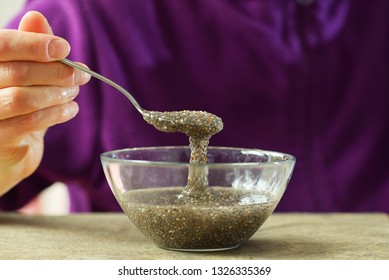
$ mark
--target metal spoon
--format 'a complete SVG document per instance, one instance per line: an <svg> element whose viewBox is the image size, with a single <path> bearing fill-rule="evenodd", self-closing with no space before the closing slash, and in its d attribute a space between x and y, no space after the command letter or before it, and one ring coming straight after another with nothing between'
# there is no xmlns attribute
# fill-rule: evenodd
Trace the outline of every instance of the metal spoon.
<svg viewBox="0 0 389 280"><path fill-rule="evenodd" d="M99 74L68 59L65 58L60 60L59 61L67 65L78 69L82 71L86 72L96 78L110 85L118 90L124 94L132 103L139 112L143 115L145 111L139 104L133 96L125 89L116 83L109 79Z"/></svg>
<svg viewBox="0 0 389 280"><path fill-rule="evenodd" d="M85 67L65 58L60 60L59 61L67 65L88 73L94 77L110 85L118 90L125 95L142 115L144 120L159 130L166 132L180 132L184 133L190 137L202 138L203 137L207 140L213 135L221 131L223 127L223 121L218 117L210 113L202 111L191 111L187 110L183 111L161 112L144 110L130 93L118 84L103 76Z"/></svg>

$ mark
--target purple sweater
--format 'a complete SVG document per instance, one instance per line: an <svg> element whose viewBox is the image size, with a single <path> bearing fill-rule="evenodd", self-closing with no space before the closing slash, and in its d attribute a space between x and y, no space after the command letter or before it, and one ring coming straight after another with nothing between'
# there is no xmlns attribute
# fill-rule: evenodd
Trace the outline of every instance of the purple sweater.
<svg viewBox="0 0 389 280"><path fill-rule="evenodd" d="M389 1L376 1L367 5L363 0L337 0L315 1L308 6L309 1L199 0L195 1L109 0L30 0L22 14L29 10L38 10L48 18L56 34L69 40L72 46L71 59L84 62L91 68L109 77L131 91L144 109L164 111L188 109L205 110L221 116L225 126L222 132L212 137L210 145L257 148L287 152L297 157L297 164L291 181L277 211L389 211L389 150L387 146L389 142ZM83 88L77 99L81 109L79 115L70 122L53 127L47 133L45 154L41 165L35 173L0 199L1 209L17 209L54 181L63 181L69 185L72 211L116 211L120 209L106 183L99 158L101 152L120 148L157 145L188 145L186 135L162 133L144 122L141 116L122 94L97 80L93 80ZM20 15L9 25L16 28Z"/></svg>

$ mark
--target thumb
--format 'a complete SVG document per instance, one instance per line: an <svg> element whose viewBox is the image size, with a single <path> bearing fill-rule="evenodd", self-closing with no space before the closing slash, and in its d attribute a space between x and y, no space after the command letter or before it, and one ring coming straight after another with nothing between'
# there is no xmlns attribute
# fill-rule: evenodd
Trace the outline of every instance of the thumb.
<svg viewBox="0 0 389 280"><path fill-rule="evenodd" d="M30 11L25 14L20 21L18 30L21 31L50 34L53 35L53 31L50 25L47 20L41 13L34 11Z"/></svg>
<svg viewBox="0 0 389 280"><path fill-rule="evenodd" d="M53 36L53 32L51 27L46 18L41 13L34 11L30 11L25 14L20 21L18 30L22 39L19 48L25 46L24 53L25 57L24 60L45 61L50 61L60 59L65 57L69 54L70 46L68 42L64 39L59 37ZM22 60L23 52L18 52L16 59L18 60ZM32 49L27 49L28 46L33 46ZM36 36L38 33L43 34L48 34ZM40 52L38 55L34 50ZM42 50L44 53L42 56Z"/></svg>

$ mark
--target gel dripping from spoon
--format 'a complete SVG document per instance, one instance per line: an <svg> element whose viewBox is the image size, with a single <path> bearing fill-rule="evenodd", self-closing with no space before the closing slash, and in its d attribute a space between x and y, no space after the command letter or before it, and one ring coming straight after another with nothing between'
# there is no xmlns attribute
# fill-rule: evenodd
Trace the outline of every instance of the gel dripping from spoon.
<svg viewBox="0 0 389 280"><path fill-rule="evenodd" d="M144 120L155 127L158 130L165 132L180 132L186 134L189 138L189 147L191 152L190 157L190 163L188 173L188 181L186 186L178 198L183 201L195 203L211 201L216 202L220 196L209 186L208 179L208 169L206 165L207 161L207 150L210 138L215 134L219 132L223 129L223 123L220 117L204 111L198 111L184 110L182 111L171 111L167 112L151 111L144 111L143 116Z"/></svg>

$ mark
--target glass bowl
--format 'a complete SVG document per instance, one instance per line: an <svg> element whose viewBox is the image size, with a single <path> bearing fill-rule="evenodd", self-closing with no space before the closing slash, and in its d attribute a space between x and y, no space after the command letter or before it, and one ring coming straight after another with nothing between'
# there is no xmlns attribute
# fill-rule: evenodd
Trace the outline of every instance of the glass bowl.
<svg viewBox="0 0 389 280"><path fill-rule="evenodd" d="M236 248L253 235L271 214L282 197L292 174L296 158L287 154L265 150L222 147L208 147L208 162L205 166L189 164L190 151L188 146L169 146L167 147L150 147L126 149L106 152L100 156L106 178L115 197L123 210L135 226L158 246L165 249L187 251L216 251ZM197 199L185 193L189 177L200 172L209 186L207 190L217 195L217 199Z"/></svg>

